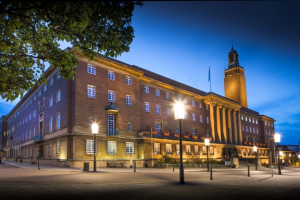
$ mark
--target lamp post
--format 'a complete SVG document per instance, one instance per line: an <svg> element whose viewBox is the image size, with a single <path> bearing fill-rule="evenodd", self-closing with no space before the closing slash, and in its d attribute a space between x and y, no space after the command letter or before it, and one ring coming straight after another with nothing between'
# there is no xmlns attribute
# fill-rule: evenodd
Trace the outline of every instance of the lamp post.
<svg viewBox="0 0 300 200"><path fill-rule="evenodd" d="M175 104L174 108L175 112L175 120L178 120L179 122L179 127L180 149L180 167L179 165L180 171L180 183L182 184L186 183L184 181L184 169L182 159L182 142L181 125L181 120L184 119L184 107L183 103L177 101Z"/></svg>
<svg viewBox="0 0 300 200"><path fill-rule="evenodd" d="M96 134L98 134L98 125L94 123L92 125L92 133L94 136L94 172L97 172L96 165Z"/></svg>
<svg viewBox="0 0 300 200"><path fill-rule="evenodd" d="M210 144L209 138L205 138L205 143L206 149L207 153L206 151L207 155L207 171L209 171L209 162L208 158L209 158L208 152L209 142Z"/></svg>
<svg viewBox="0 0 300 200"><path fill-rule="evenodd" d="M279 152L279 146L280 138L280 134L276 133L274 136L274 142L277 143L277 147L278 155L277 153L278 157L278 175L281 175L280 161Z"/></svg>
<svg viewBox="0 0 300 200"><path fill-rule="evenodd" d="M253 150L255 154L255 161L256 171L257 169L257 146L253 146Z"/></svg>

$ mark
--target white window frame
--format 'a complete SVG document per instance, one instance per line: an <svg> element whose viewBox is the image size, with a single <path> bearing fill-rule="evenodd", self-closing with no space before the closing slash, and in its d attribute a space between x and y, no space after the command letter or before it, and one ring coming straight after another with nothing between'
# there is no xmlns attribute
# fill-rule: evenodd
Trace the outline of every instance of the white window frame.
<svg viewBox="0 0 300 200"><path fill-rule="evenodd" d="M149 94L149 86L144 86L144 92L147 94Z"/></svg>
<svg viewBox="0 0 300 200"><path fill-rule="evenodd" d="M170 108L168 107L166 107L166 115L169 116L170 116Z"/></svg>
<svg viewBox="0 0 300 200"><path fill-rule="evenodd" d="M61 123L60 125L61 120L60 117L61 119L60 113L57 113L56 116L56 129L59 130L61 129Z"/></svg>
<svg viewBox="0 0 300 200"><path fill-rule="evenodd" d="M196 117L195 113L192 113L192 117L193 121L196 121Z"/></svg>
<svg viewBox="0 0 300 200"><path fill-rule="evenodd" d="M133 131L131 129L132 127L130 122L128 122L128 132L129 132Z"/></svg>
<svg viewBox="0 0 300 200"><path fill-rule="evenodd" d="M195 155L199 155L199 146L194 146L194 153Z"/></svg>
<svg viewBox="0 0 300 200"><path fill-rule="evenodd" d="M113 80L115 80L115 75L113 71L108 70L108 79Z"/></svg>
<svg viewBox="0 0 300 200"><path fill-rule="evenodd" d="M87 139L86 142L86 154L94 154L94 147L95 149L94 144L94 140L91 140ZM97 153L97 140L96 142L96 155Z"/></svg>
<svg viewBox="0 0 300 200"><path fill-rule="evenodd" d="M191 146L190 145L186 145L186 155L191 155Z"/></svg>
<svg viewBox="0 0 300 200"><path fill-rule="evenodd" d="M47 85L45 83L44 88L44 93L47 89Z"/></svg>
<svg viewBox="0 0 300 200"><path fill-rule="evenodd" d="M53 132L53 120L52 115L49 119L49 131L50 133Z"/></svg>
<svg viewBox="0 0 300 200"><path fill-rule="evenodd" d="M56 155L60 155L60 141L57 141L56 144Z"/></svg>
<svg viewBox="0 0 300 200"><path fill-rule="evenodd" d="M176 155L180 155L180 145L178 144L176 144Z"/></svg>
<svg viewBox="0 0 300 200"><path fill-rule="evenodd" d="M126 142L126 154L134 154L134 142Z"/></svg>
<svg viewBox="0 0 300 200"><path fill-rule="evenodd" d="M108 102L110 102L114 103L115 101L115 92L111 90L108 90Z"/></svg>
<svg viewBox="0 0 300 200"><path fill-rule="evenodd" d="M160 143L154 143L154 154L161 154Z"/></svg>
<svg viewBox="0 0 300 200"><path fill-rule="evenodd" d="M60 102L61 100L61 90L58 90L56 93L56 103Z"/></svg>
<svg viewBox="0 0 300 200"><path fill-rule="evenodd" d="M126 105L128 106L132 106L132 95L126 94Z"/></svg>
<svg viewBox="0 0 300 200"><path fill-rule="evenodd" d="M191 106L195 106L195 101L193 99L191 104L193 105Z"/></svg>
<svg viewBox="0 0 300 200"><path fill-rule="evenodd" d="M87 85L87 97L90 98L94 98L95 100L96 96L96 91L95 86L91 85Z"/></svg>
<svg viewBox="0 0 300 200"><path fill-rule="evenodd" d="M49 156L52 156L53 152L53 146L51 142L49 145Z"/></svg>
<svg viewBox="0 0 300 200"><path fill-rule="evenodd" d="M210 155L214 155L214 147L209 147Z"/></svg>
<svg viewBox="0 0 300 200"><path fill-rule="evenodd" d="M132 78L130 76L126 76L126 84L128 85L132 85Z"/></svg>
<svg viewBox="0 0 300 200"><path fill-rule="evenodd" d="M107 154L117 154L117 142L115 141L107 141Z"/></svg>
<svg viewBox="0 0 300 200"><path fill-rule="evenodd" d="M88 64L87 69L87 73L94 75L96 75L96 71L95 66L94 66L90 64Z"/></svg>
<svg viewBox="0 0 300 200"><path fill-rule="evenodd" d="M201 114L200 117L200 123L203 123L203 119Z"/></svg>
<svg viewBox="0 0 300 200"><path fill-rule="evenodd" d="M195 136L197 135L197 129L196 128L192 128L192 135Z"/></svg>
<svg viewBox="0 0 300 200"><path fill-rule="evenodd" d="M168 155L172 154L172 145L170 144L166 144L166 154L170 154Z"/></svg>
<svg viewBox="0 0 300 200"><path fill-rule="evenodd" d="M53 77L51 77L50 80L50 86L54 85L53 84Z"/></svg>
<svg viewBox="0 0 300 200"><path fill-rule="evenodd" d="M53 96L50 96L49 101L49 107L52 107L53 105Z"/></svg>
<svg viewBox="0 0 300 200"><path fill-rule="evenodd" d="M144 106L145 104L145 112L150 112L150 106L149 102L145 102Z"/></svg>
<svg viewBox="0 0 300 200"><path fill-rule="evenodd" d="M161 114L161 109L160 105L156 105L156 114Z"/></svg>
<svg viewBox="0 0 300 200"><path fill-rule="evenodd" d="M160 91L161 90L157 89L155 91L156 96L159 97L160 97Z"/></svg>

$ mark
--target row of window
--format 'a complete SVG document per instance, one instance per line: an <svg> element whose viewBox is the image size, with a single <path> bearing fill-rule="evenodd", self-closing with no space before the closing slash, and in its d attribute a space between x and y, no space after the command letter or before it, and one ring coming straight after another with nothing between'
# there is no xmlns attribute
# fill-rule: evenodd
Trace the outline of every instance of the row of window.
<svg viewBox="0 0 300 200"><path fill-rule="evenodd" d="M242 114L241 116L241 120L244 120L245 119L245 121L248 121L248 118L250 123L251 122L258 124L258 120L256 120L252 118L249 117L249 118L246 116L244 117Z"/></svg>
<svg viewBox="0 0 300 200"><path fill-rule="evenodd" d="M272 123L265 121L265 126L268 126L266 125L273 127L273 123Z"/></svg>
<svg viewBox="0 0 300 200"><path fill-rule="evenodd" d="M161 144L159 143L154 143L154 154L161 154ZM166 154L172 154L172 144L165 144L166 150ZM185 145L185 149L186 155L191 155L191 145ZM199 146L194 145L194 155L199 155ZM202 155L207 155L207 148L206 146L202 146ZM176 147L176 155L179 155L180 153L180 148L179 144L176 144L175 149ZM210 155L214 155L214 147L209 147Z"/></svg>
<svg viewBox="0 0 300 200"><path fill-rule="evenodd" d="M248 156L246 155L251 156L255 156L254 151L253 149L247 149L247 153L245 148L244 150L243 148L243 156ZM258 152L257 152L259 156L267 156L268 155L268 151L266 150L258 150Z"/></svg>
<svg viewBox="0 0 300 200"><path fill-rule="evenodd" d="M56 130L60 130L61 127L60 126L61 120L60 113L57 113L56 116ZM52 115L49 119L49 131L50 133L53 132L53 119Z"/></svg>
<svg viewBox="0 0 300 200"><path fill-rule="evenodd" d="M254 129L256 128L249 127L249 132L252 133L252 132L255 133L259 134L258 128ZM242 127L242 131L243 131L247 130L245 131L248 132L248 126L245 126L245 129L244 126L243 124Z"/></svg>
<svg viewBox="0 0 300 200"><path fill-rule="evenodd" d="M107 154L117 154L117 142L115 141L107 141ZM86 153L89 154L93 154L94 152L94 140L86 140ZM126 142L126 154L134 154L134 142ZM96 154L97 152L97 140L96 142Z"/></svg>

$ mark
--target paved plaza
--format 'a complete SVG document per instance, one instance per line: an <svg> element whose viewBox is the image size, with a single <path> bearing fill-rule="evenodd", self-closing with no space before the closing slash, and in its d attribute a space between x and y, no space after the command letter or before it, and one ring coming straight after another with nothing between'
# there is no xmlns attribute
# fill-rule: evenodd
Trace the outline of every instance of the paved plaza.
<svg viewBox="0 0 300 200"><path fill-rule="evenodd" d="M103 200L108 199L271 199L280 199L293 197L298 199L300 194L300 169L287 167L282 170L282 176L277 175L277 170L274 168L274 176L271 178L271 170L266 168L260 168L256 172L253 168L249 178L247 175L247 169L213 169L213 180L210 180L210 174L203 168L185 168L185 178L186 184L183 185L178 183L179 177L179 172L176 168L174 173L172 168L161 169L145 168L138 168L135 174L131 168L98 168L98 172L83 172L82 169L70 168L63 168L41 165L38 171L37 165L33 165L12 162L0 165L0 200L13 199L91 199L99 199Z"/></svg>

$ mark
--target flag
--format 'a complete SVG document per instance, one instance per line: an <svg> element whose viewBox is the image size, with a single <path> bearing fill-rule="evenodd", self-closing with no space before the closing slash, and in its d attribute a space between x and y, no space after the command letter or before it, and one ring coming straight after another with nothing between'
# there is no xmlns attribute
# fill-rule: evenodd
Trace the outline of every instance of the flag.
<svg viewBox="0 0 300 200"><path fill-rule="evenodd" d="M209 83L210 81L210 66L209 68L208 81Z"/></svg>

